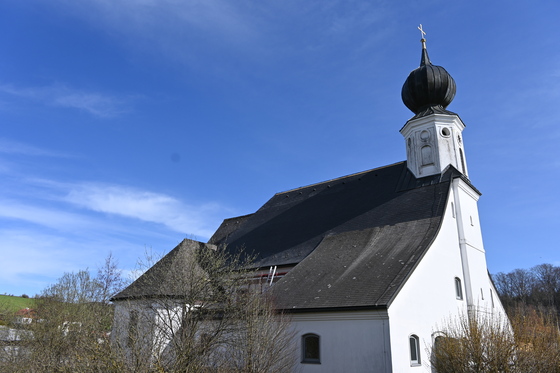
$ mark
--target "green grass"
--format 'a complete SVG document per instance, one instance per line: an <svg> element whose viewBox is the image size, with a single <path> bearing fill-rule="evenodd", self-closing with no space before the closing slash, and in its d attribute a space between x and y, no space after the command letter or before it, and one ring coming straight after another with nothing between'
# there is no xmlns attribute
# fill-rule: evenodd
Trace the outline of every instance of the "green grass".
<svg viewBox="0 0 560 373"><path fill-rule="evenodd" d="M31 298L25 298L14 296L0 295L0 311L5 310L11 312L15 312L21 309L26 307L33 308L35 305L35 300Z"/></svg>

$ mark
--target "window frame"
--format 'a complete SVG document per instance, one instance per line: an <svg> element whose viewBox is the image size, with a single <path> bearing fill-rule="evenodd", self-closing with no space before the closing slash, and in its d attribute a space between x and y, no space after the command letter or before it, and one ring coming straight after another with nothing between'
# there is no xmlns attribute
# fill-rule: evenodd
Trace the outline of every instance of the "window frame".
<svg viewBox="0 0 560 373"><path fill-rule="evenodd" d="M321 339L319 335L314 333L307 333L301 336L301 363L306 364L321 364ZM311 340L316 340L316 345L317 343L316 349L317 357L308 357L309 347L307 342Z"/></svg>
<svg viewBox="0 0 560 373"><path fill-rule="evenodd" d="M409 337L409 343L410 365L412 366L421 366L420 342L419 338L416 334L411 334ZM414 359L414 355L416 355L416 359Z"/></svg>
<svg viewBox="0 0 560 373"><path fill-rule="evenodd" d="M457 300L463 300L463 293L462 282L460 278L455 276L454 281L456 297Z"/></svg>

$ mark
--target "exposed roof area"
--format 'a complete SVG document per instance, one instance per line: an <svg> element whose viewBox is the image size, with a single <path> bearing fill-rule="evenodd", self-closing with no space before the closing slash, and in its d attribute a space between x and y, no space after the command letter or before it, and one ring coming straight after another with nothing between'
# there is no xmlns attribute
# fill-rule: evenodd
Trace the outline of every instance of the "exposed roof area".
<svg viewBox="0 0 560 373"><path fill-rule="evenodd" d="M452 178L461 175L451 167L443 174L416 180L408 170L404 162L276 194L254 214L226 220L209 241L217 245L227 245L227 250L243 249L257 255L256 265L260 267L300 263L273 287L279 307L285 309L323 309L345 307L381 307L387 305L410 274L435 237L439 228Z"/></svg>
<svg viewBox="0 0 560 373"><path fill-rule="evenodd" d="M326 236L314 251L275 285L274 292L279 308L290 310L306 309L355 308L386 307L428 248L439 227L440 217L434 217L377 227Z"/></svg>
<svg viewBox="0 0 560 373"><path fill-rule="evenodd" d="M255 213L225 220L207 244L186 239L131 285L113 298L117 300L146 297L173 296L172 289L189 277L189 272L197 269L193 252L198 248L215 250L218 246L233 253L241 250L257 257L253 264L257 268L286 265L296 266L272 287L279 308L289 310L323 310L339 308L387 307L412 272L436 236L441 222L452 179L463 176L451 166L442 174L416 180L404 162L387 166L276 194Z"/></svg>
<svg viewBox="0 0 560 373"><path fill-rule="evenodd" d="M406 167L406 162L396 164L276 194L254 214L225 220L210 240L211 244L227 246L228 250L236 251L242 248L248 252L257 254L256 266L261 267L298 263L310 254L323 240L326 236L352 231L356 231L433 217L433 190L422 186L440 184L440 177L416 180Z"/></svg>

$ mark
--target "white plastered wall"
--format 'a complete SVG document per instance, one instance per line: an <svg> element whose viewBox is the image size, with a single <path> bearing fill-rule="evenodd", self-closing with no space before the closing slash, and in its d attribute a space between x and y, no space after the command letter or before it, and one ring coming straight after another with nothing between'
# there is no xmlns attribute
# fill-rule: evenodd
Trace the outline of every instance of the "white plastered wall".
<svg viewBox="0 0 560 373"><path fill-rule="evenodd" d="M148 302L137 300L114 301L115 309L111 338L116 347L122 350L130 359L135 355L145 354L143 355L153 356L154 339L153 330L155 316ZM131 315L133 311L137 314L135 326L136 332L132 337L129 333L131 332Z"/></svg>
<svg viewBox="0 0 560 373"><path fill-rule="evenodd" d="M178 302L176 307L172 301L165 306L148 300L125 300L115 302L115 310L112 334L112 341L128 355L140 353L150 355L154 359L159 358L167 349L172 335L179 329L181 322L181 306ZM136 313L136 322L134 326L136 332L134 336L130 337L131 327L131 319L132 312Z"/></svg>
<svg viewBox="0 0 560 373"><path fill-rule="evenodd" d="M502 315L505 314L492 286L488 273L479 222L477 205L478 195L467 183L460 179L456 179L451 188L440 230L432 245L390 306L388 310L391 333L391 347L394 372L419 372L430 371L429 360L429 353L433 340L437 333L451 318L466 317L468 308L467 299L469 295L473 304ZM421 365L411 365L409 341L411 335L418 336L420 344ZM463 299L457 299L455 284L456 277L461 280ZM493 308L490 292L492 288L494 301ZM467 289L471 289L471 294L467 295ZM485 296L483 301L480 288Z"/></svg>
<svg viewBox="0 0 560 373"><path fill-rule="evenodd" d="M389 340L389 325L386 311L368 310L364 311L331 312L294 314L292 320L293 326L296 332L297 353L299 354L296 372L307 373L371 372L382 373L391 373L391 358ZM301 337L309 333L317 334L320 338L320 364L307 364L301 363Z"/></svg>

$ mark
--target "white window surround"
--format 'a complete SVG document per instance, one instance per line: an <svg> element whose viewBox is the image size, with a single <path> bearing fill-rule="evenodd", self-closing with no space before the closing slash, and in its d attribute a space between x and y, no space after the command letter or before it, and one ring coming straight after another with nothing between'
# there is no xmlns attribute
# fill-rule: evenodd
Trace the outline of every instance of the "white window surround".
<svg viewBox="0 0 560 373"><path fill-rule="evenodd" d="M409 336L410 361L410 365L413 366L421 366L420 345L418 336L414 334L413 334Z"/></svg>

